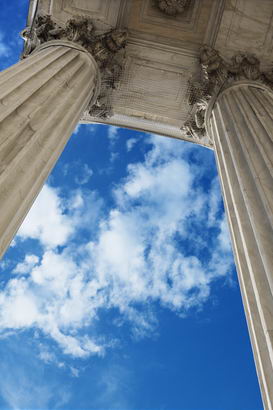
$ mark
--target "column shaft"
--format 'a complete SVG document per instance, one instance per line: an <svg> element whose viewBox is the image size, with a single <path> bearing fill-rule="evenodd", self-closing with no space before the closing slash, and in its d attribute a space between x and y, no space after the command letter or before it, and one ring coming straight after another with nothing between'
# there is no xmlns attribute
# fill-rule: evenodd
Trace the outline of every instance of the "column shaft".
<svg viewBox="0 0 273 410"><path fill-rule="evenodd" d="M273 92L258 83L242 82L233 85L222 92L211 106L207 113L207 128L214 141L217 161L222 187L225 205L230 227L233 246L244 305L265 409L273 410L273 211L273 111Z"/></svg>
<svg viewBox="0 0 273 410"><path fill-rule="evenodd" d="M0 226L0 257L1 257L18 229L61 153L87 105L94 94L98 79L98 70L95 60L79 46L69 42L52 41L51 44L44 45L31 56L0 74L0 193L1 203Z"/></svg>

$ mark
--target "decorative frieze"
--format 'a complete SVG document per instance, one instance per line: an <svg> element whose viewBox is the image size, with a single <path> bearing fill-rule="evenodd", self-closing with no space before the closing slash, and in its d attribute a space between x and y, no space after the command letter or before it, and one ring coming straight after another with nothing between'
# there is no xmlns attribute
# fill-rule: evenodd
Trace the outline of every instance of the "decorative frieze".
<svg viewBox="0 0 273 410"><path fill-rule="evenodd" d="M168 16L175 16L184 12L191 0L156 0L155 2L157 7Z"/></svg>
<svg viewBox="0 0 273 410"><path fill-rule="evenodd" d="M76 17L67 21L64 27L59 26L49 15L38 15L32 26L24 29L21 35L25 41L25 46L22 58L26 58L29 55L39 46L44 43L54 40L67 40L80 45L94 57L100 69L101 75L101 91L96 103L91 105L88 110L92 116L105 117L111 116L111 97L112 91L115 87L115 83L119 80L122 70L124 55L121 51L125 46L127 38L127 31L122 29L115 29L102 33L98 34L95 26L95 22L89 18L83 17Z"/></svg>
<svg viewBox="0 0 273 410"><path fill-rule="evenodd" d="M205 113L211 97L215 96L225 87L235 81L248 80L259 82L273 88L273 70L264 73L260 68L260 61L254 55L246 53L239 53L234 56L230 62L224 60L220 55L218 51L205 44L200 51L200 61L201 69L196 78L192 78L189 83L188 96L188 102L192 109L190 117L185 123L183 127L187 135L195 139L200 140L206 135L205 124Z"/></svg>

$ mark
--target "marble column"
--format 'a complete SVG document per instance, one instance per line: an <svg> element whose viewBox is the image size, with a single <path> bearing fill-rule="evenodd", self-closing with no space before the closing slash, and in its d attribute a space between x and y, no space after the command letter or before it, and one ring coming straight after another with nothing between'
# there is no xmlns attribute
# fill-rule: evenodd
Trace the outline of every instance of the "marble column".
<svg viewBox="0 0 273 410"><path fill-rule="evenodd" d="M215 151L227 215L229 223L233 246L244 305L265 409L273 410L273 211L273 90L260 82L243 80L233 82L218 92L214 98L210 100L206 113L206 128L214 144Z"/></svg>
<svg viewBox="0 0 273 410"><path fill-rule="evenodd" d="M0 118L0 257L2 256L22 222L49 174L64 148L70 136L90 101L95 98L100 84L98 66L92 55L79 45L70 41L53 40L43 44L39 47L28 57L0 74L0 99L1 105Z"/></svg>

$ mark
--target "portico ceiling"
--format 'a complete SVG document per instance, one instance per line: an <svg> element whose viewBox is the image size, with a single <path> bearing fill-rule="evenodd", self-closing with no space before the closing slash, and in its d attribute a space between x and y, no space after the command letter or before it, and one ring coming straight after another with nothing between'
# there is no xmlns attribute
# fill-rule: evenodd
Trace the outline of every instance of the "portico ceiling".
<svg viewBox="0 0 273 410"><path fill-rule="evenodd" d="M129 127L192 141L207 146L211 146L206 136L199 141L189 137L182 128L189 115L190 107L187 102L188 80L198 71L200 46L208 44L216 48L225 56L229 57L238 51L252 51L266 63L272 47L273 29L271 0L261 0L259 8L255 0L189 0L184 11L172 17L159 10L155 0L39 0L39 13L48 14L61 26L74 16L87 16L95 20L97 30L104 30L110 27L122 27L128 29L129 35L123 66L123 73L111 97L112 112L108 119L86 112L81 120L86 123L97 122ZM32 15L33 0L31 3L29 16Z"/></svg>

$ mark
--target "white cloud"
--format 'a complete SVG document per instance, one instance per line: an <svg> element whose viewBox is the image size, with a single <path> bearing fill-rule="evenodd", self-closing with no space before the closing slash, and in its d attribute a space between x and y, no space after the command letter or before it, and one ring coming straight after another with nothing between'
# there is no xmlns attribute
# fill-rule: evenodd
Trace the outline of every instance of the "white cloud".
<svg viewBox="0 0 273 410"><path fill-rule="evenodd" d="M10 280L0 294L0 330L4 331L34 327L51 336L64 352L74 357L85 357L91 354L102 354L109 343L106 335L96 335L95 324L101 310L114 307L119 310L122 320L131 322L133 336L139 338L156 332L157 319L152 307L153 301L184 315L191 307L201 307L210 295L212 281L228 274L232 261L227 234L227 225L221 213L219 188L216 179L206 193L198 183L202 177L202 170L192 167L183 158L190 148L167 139L151 136L149 142L152 148L147 154L144 162L129 165L127 178L115 189L116 206L106 216L101 213L102 201L92 192L80 189L72 192L69 200L62 199L57 190L47 186L42 191L19 233L21 238L30 237L39 240L44 247L43 254L39 260L35 255L26 255L25 260L17 265L13 272L25 274ZM76 234L82 229L92 232L92 241L83 239ZM64 245L63 250L55 250L56 245ZM91 324L93 329L91 335L87 330ZM51 359L44 353L42 360ZM186 240L187 248L182 247Z"/></svg>
<svg viewBox="0 0 273 410"><path fill-rule="evenodd" d="M63 245L68 239L73 232L73 227L69 218L64 213L63 205L58 195L58 191L50 186L45 185L33 205L17 234L20 238L28 238L37 239L44 245L50 248L54 248L59 245Z"/></svg>
<svg viewBox="0 0 273 410"><path fill-rule="evenodd" d="M46 363L54 362L55 360L55 356L51 353L47 351L41 351L39 355L39 358Z"/></svg>
<svg viewBox="0 0 273 410"><path fill-rule="evenodd" d="M83 185L89 182L90 179L93 174L93 172L91 168L86 164L83 164L83 165L75 177L75 182L80 185Z"/></svg>
<svg viewBox="0 0 273 410"><path fill-rule="evenodd" d="M110 159L110 163L112 163L116 161L119 157L119 153L117 152L111 152Z"/></svg>
<svg viewBox="0 0 273 410"><path fill-rule="evenodd" d="M217 217L220 210L221 200L221 193L220 188L219 181L218 177L215 177L212 181L211 186L208 204L209 208L208 221L209 226L213 226L217 221L218 217Z"/></svg>
<svg viewBox="0 0 273 410"><path fill-rule="evenodd" d="M135 138L131 138L127 140L126 144L127 150L128 152L132 150L134 146L137 142L137 139Z"/></svg>
<svg viewBox="0 0 273 410"><path fill-rule="evenodd" d="M226 252L231 252L231 243L229 229L227 221L225 217L221 220L220 227L220 233L218 237L220 244L221 249Z"/></svg>
<svg viewBox="0 0 273 410"><path fill-rule="evenodd" d="M109 126L108 129L107 133L109 140L110 138L111 143L115 143L118 138L118 136L119 128L115 126Z"/></svg>
<svg viewBox="0 0 273 410"><path fill-rule="evenodd" d="M91 281L87 287L83 274L72 259L66 254L57 254L52 251L46 251L40 264L29 270L30 276L10 280L4 291L0 293L0 329L23 329L34 326L42 330L49 335L61 346L65 353L78 357L84 357L92 353L97 354L103 353L102 348L86 336L78 338L72 335L73 330L83 326L89 322L95 314L96 302L89 299L93 292Z"/></svg>
<svg viewBox="0 0 273 410"><path fill-rule="evenodd" d="M12 273L17 274L23 274L27 273L39 262L39 258L35 255L27 254L25 257L24 261L22 263L18 263Z"/></svg>

